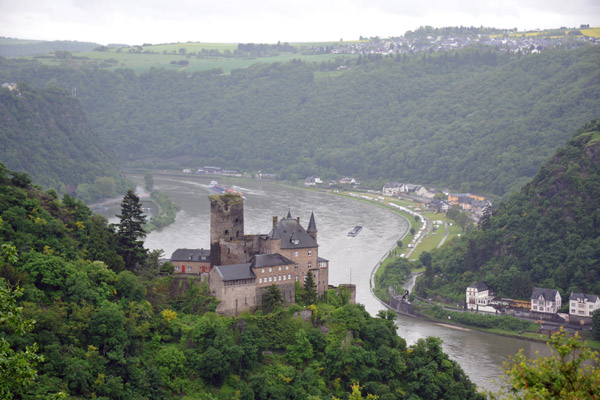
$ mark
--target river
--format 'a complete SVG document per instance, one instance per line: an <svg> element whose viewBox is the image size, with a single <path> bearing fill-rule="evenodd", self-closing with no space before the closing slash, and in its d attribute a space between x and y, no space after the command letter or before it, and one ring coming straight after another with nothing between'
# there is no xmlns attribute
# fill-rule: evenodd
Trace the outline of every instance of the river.
<svg viewBox="0 0 600 400"><path fill-rule="evenodd" d="M354 283L357 288L356 302L363 304L372 316L385 307L371 294L369 281L372 270L379 260L393 247L396 241L408 228L408 223L404 218L388 210L359 201L320 192L289 188L263 181L233 180L220 183L237 185L246 198L244 205L245 234L268 233L271 229L273 216L283 217L290 211L293 217L300 217L301 224L306 228L311 212L314 212L318 231L319 256L330 260L329 283L335 285L342 283ZM491 381L500 379L502 363L522 348L528 357L535 357L536 351L547 355L546 344L466 330L403 316L397 319L398 333L410 345L422 338L433 336L442 338L444 351L453 359L457 361L473 381L482 389L496 389L497 385ZM145 244L148 249L163 249L168 258L176 248L209 248L210 205L208 200L210 179L193 176L162 176L154 175L155 189L168 194L170 198L183 209L178 213L175 223L161 230L151 232L146 239ZM357 225L363 226L363 230L355 237L348 237L347 232ZM113 218L120 210L116 207L102 211L103 215ZM143 175L127 176L143 186Z"/></svg>

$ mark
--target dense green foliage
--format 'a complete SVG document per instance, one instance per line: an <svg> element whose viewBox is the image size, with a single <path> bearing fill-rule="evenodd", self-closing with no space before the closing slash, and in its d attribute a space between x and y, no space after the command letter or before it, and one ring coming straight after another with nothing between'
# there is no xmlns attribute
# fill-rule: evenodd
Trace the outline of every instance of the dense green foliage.
<svg viewBox="0 0 600 400"><path fill-rule="evenodd" d="M19 84L17 91L0 88L0 159L8 168L29 173L34 182L47 188L52 187L63 193L77 189L77 196L85 201L91 201L125 192L126 183L118 174L112 152L107 150L93 133L78 100L55 88L42 90L32 88L26 84Z"/></svg>
<svg viewBox="0 0 600 400"><path fill-rule="evenodd" d="M541 167L534 179L481 220L481 228L433 254L434 273L425 276L417 283L417 291L424 296L434 291L464 300L465 287L475 282L482 281L490 285L499 296L529 299L533 286L558 289L564 301L573 292L600 294L600 121L596 120L581 128L566 145L558 150L555 156Z"/></svg>
<svg viewBox="0 0 600 400"><path fill-rule="evenodd" d="M361 382L363 393L378 395L380 399L482 399L460 367L443 353L440 340L433 338L419 341L410 348L396 333L396 327L390 318L371 318L361 305L331 305L348 297L348 293L328 293L328 303L318 303L305 308L295 304L283 311L277 306L272 314L258 313L225 318L209 311L216 305L206 285L175 276L157 277L148 272L152 257L146 258L140 275L123 269L123 259L114 249L120 238L106 223L105 219L93 216L85 205L66 196L61 203L52 191L45 193L27 184L25 177L7 170L0 164L0 241L9 256L2 260L0 279L12 285L19 283L24 289L20 304L24 320L36 320L32 331L22 336L2 327L0 334L17 354L37 342L41 356L35 385L1 387L24 399L45 398L62 391L71 398L124 399L162 399L187 396L202 399L268 399L347 398L354 382ZM181 290L185 279L189 289ZM16 247L18 258L9 243Z"/></svg>
<svg viewBox="0 0 600 400"><path fill-rule="evenodd" d="M167 194L157 191L152 191L151 196L153 200L159 207L157 214L152 216L145 226L145 230L149 231L158 228L162 228L174 222L176 217L177 211L181 209L169 198Z"/></svg>
<svg viewBox="0 0 600 400"><path fill-rule="evenodd" d="M375 276L375 286L374 290L377 297L384 300L389 301L390 297L388 290L391 286L396 294L403 294L402 287L411 275L412 268L417 268L418 266L404 258L400 257L392 260L392 261L381 266L383 272Z"/></svg>
<svg viewBox="0 0 600 400"><path fill-rule="evenodd" d="M600 370L598 366L600 359L598 352L585 347L585 343L580 342L578 336L572 337L562 331L551 336L549 344L550 356L529 359L524 355L522 350L505 365L505 377L502 389L499 394L489 393L491 399L518 400L533 400L537 399L562 400L596 399L600 397Z"/></svg>
<svg viewBox="0 0 600 400"><path fill-rule="evenodd" d="M77 87L77 94L95 130L122 162L151 167L219 165L236 169L273 171L286 179L298 179L318 173L326 177L353 175L365 179L391 179L444 185L456 189L468 182L472 190L502 195L524 183L569 135L569 129L592 119L599 105L600 82L597 77L600 49L595 45L575 50L549 50L539 54L521 57L493 50L468 49L455 52L392 57L361 57L343 71L339 61L311 65L297 60L286 63L258 64L223 75L218 71L187 73L154 69L137 76L130 70L107 71L94 69L47 67L34 62L0 60L0 81L25 81L38 86Z"/></svg>
<svg viewBox="0 0 600 400"><path fill-rule="evenodd" d="M19 288L12 290L6 287L6 282L0 278L0 395L2 399L11 400L16 396L20 396L25 388L33 383L37 373L35 369L37 362L43 361L43 357L36 354L37 344L35 343L21 351L15 351L5 337L12 333L21 336L32 329L32 322L24 318L22 308L17 306L17 298L23 295L23 290ZM0 263L4 264L5 260L0 253Z"/></svg>
<svg viewBox="0 0 600 400"><path fill-rule="evenodd" d="M500 329L506 331L520 332L537 330L537 325L526 320L519 319L515 317L506 315L498 316L467 312L448 311L437 305L425 311L427 315L430 315L434 318L442 320L450 319L454 322L470 326L488 329Z"/></svg>

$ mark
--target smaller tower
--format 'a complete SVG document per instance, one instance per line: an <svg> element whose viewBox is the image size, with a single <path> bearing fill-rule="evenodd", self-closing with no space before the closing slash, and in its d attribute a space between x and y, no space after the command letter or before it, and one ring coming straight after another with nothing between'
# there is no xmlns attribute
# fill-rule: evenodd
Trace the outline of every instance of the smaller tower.
<svg viewBox="0 0 600 400"><path fill-rule="evenodd" d="M309 223L307 228L307 232L317 243L317 229L314 214L314 212L311 212L311 215Z"/></svg>
<svg viewBox="0 0 600 400"><path fill-rule="evenodd" d="M211 248L211 268L217 265L226 265L230 250L223 254L224 250L221 243L227 244L228 243L239 242L243 243L244 239L244 227L243 200L241 196L228 194L216 195L209 196L211 209L210 220L211 236L210 240Z"/></svg>

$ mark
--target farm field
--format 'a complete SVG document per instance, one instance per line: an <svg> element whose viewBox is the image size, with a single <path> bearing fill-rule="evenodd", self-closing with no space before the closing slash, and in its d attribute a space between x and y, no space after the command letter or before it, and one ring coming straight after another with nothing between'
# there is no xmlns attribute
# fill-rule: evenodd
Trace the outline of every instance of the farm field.
<svg viewBox="0 0 600 400"><path fill-rule="evenodd" d="M322 62L341 56L334 54L319 54L315 55L287 52L282 52L275 56L255 57L223 57L218 55L212 56L207 55L199 58L195 55L203 51L209 52L216 50L222 53L230 53L237 49L238 44L228 43L175 43L147 46L128 47L117 49L113 48L103 51L81 52L73 52L69 58L57 58L52 54L41 56L30 56L25 58L35 59L44 64L53 66L66 65L76 68L81 67L89 67L113 70L120 68L132 69L137 73L142 73L152 68L164 68L169 70L184 71L190 73L220 68L226 74L235 69L245 68L256 63L266 63L287 62L294 59L299 59L306 62ZM309 47L314 44L302 44L302 46ZM129 51L136 48L136 52Z"/></svg>

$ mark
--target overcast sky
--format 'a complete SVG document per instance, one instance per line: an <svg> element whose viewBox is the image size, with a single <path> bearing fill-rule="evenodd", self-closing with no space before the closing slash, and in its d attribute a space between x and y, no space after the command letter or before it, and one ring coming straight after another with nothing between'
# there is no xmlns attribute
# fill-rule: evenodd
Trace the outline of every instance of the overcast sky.
<svg viewBox="0 0 600 400"><path fill-rule="evenodd" d="M0 36L25 39L90 41L102 44L115 43L134 44L196 41L207 42L262 42L267 43L309 41L355 40L362 36L397 37L424 24L436 27L453 26L481 26L526 29L569 27L577 27L581 24L600 27L600 0L422 0L418 1L394 0L0 0Z"/></svg>

